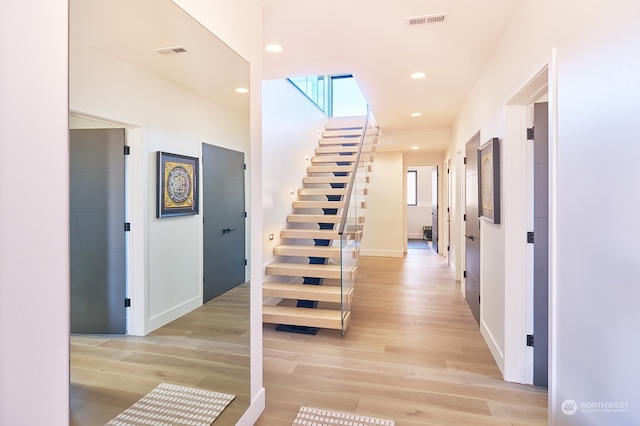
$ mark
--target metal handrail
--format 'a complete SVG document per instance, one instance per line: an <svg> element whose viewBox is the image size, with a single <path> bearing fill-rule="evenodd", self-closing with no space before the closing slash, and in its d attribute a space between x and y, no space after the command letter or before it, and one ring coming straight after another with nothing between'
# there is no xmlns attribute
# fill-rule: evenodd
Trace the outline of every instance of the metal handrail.
<svg viewBox="0 0 640 426"><path fill-rule="evenodd" d="M347 189L344 200L344 207L338 230L338 234L342 236L345 228L351 195L354 187L357 169L359 165L362 149L366 135L367 131L370 113L369 105L367 107L367 111L363 128L363 132L360 138L358 149L355 160L353 165L353 169Z"/></svg>

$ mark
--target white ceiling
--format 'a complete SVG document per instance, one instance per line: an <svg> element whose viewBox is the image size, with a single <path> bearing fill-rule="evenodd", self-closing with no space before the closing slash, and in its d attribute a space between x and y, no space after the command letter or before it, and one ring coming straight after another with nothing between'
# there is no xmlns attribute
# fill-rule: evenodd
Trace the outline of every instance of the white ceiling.
<svg viewBox="0 0 640 426"><path fill-rule="evenodd" d="M276 43L284 46L285 52L278 54L264 53L264 79L286 78L292 76L349 73L353 74L370 105L380 127L384 131L451 127L471 89L522 0L328 0L318 2L307 0L264 0L264 44ZM448 13L447 22L408 27L405 17ZM413 81L408 75L418 71L427 72L427 78ZM421 112L423 116L416 118L409 116L414 112Z"/></svg>
<svg viewBox="0 0 640 426"><path fill-rule="evenodd" d="M70 5L70 38L75 42L83 44L159 77L183 89L198 95L239 114L249 117L249 95L235 93L235 87L249 87L249 64L170 0L71 0ZM187 53L163 55L153 50L161 47L183 46Z"/></svg>

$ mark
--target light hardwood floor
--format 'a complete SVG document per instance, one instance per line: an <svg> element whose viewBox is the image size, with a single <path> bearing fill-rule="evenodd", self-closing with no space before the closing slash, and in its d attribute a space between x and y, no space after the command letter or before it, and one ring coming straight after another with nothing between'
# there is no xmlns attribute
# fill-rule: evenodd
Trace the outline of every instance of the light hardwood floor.
<svg viewBox="0 0 640 426"><path fill-rule="evenodd" d="M144 337L71 336L71 378L70 389L71 413L70 424L81 426L103 425L163 382L199 388L237 395L216 421L215 425L234 425L249 405L249 311L248 307L249 285L243 284L214 299L203 306Z"/></svg>
<svg viewBox="0 0 640 426"><path fill-rule="evenodd" d="M504 382L487 347L445 260L430 250L412 250L403 258L360 257L350 328L343 339L336 330L322 330L314 336L276 332L273 326L265 326L263 340L264 385L266 389L266 409L256 426L277 426L290 425L301 405L395 419L398 426L453 425L542 425L547 423L547 392L530 386Z"/></svg>

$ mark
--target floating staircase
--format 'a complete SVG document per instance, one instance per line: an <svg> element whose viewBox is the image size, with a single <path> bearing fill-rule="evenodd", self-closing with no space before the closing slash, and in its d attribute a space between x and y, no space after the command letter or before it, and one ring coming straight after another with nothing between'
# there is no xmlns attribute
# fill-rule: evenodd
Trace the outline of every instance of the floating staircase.
<svg viewBox="0 0 640 426"><path fill-rule="evenodd" d="M375 152L376 132L370 127L363 137L363 127L344 127L328 124L319 141L315 153L307 169L307 176L302 179L303 187L297 191L298 199L292 202L293 212L287 216L287 228L281 231L280 236L283 243L273 248L273 254L277 261L266 266L267 282L263 284L263 296L271 302L263 305L263 322L278 324L277 330L314 334L321 328L338 329L344 334L350 320L350 306L353 299L358 257L366 204L368 177Z"/></svg>

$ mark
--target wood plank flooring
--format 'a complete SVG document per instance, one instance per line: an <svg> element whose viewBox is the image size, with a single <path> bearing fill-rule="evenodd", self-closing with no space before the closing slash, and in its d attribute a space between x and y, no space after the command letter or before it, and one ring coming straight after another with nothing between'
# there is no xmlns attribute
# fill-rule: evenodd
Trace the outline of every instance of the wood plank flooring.
<svg viewBox="0 0 640 426"><path fill-rule="evenodd" d="M75 335L71 337L70 425L86 426L103 425L163 382L199 388L236 395L237 396L215 421L215 425L234 425L249 405L249 285L242 284L199 308L144 337L120 336L97 336Z"/></svg>
<svg viewBox="0 0 640 426"><path fill-rule="evenodd" d="M430 250L410 250L405 258L360 257L350 326L343 339L338 330L322 330L315 336L277 332L270 324L264 327L263 345L264 385L266 389L266 410L255 425L260 426L277 426L290 425L301 405L395 419L398 426L453 425L543 425L547 423L547 392L533 387L505 382L491 355L444 259Z"/></svg>

